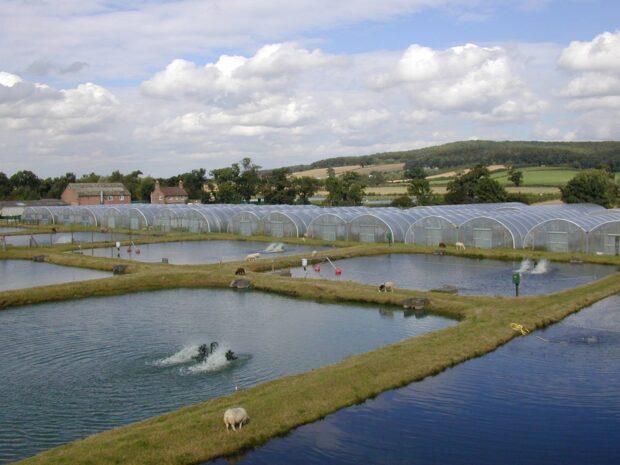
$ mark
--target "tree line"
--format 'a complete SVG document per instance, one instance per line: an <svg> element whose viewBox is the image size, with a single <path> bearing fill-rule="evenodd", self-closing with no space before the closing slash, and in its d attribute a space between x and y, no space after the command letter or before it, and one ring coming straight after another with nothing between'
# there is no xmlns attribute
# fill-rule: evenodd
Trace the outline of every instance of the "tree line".
<svg viewBox="0 0 620 465"><path fill-rule="evenodd" d="M466 167L478 164L488 165L499 164L527 166L566 166L578 169L599 168L604 167L612 171L620 171L620 142L550 142L528 141L461 141L432 147L403 151L378 153L369 155L337 157L321 160L308 165L298 165L290 168L294 171L309 169L335 167L350 165L370 165L388 163L406 163L406 170L414 166L440 169Z"/></svg>
<svg viewBox="0 0 620 465"><path fill-rule="evenodd" d="M289 168L282 168L263 171L249 158L244 158L241 162L232 164L231 166L210 171L208 177L205 169L201 168L167 178L157 178L146 176L139 170L124 174L117 170L108 175L100 175L93 172L78 177L70 172L58 177L40 178L33 172L25 170L17 172L9 177L0 171L0 200L38 200L44 198L59 198L69 183L86 183L121 182L130 192L133 201L148 202L158 180L162 187L178 185L181 180L189 198L204 203L243 203L255 199L266 204L310 204L310 198L323 188L328 192L326 203L330 205L361 205L366 182L365 178L356 173L348 173L338 178L331 169L326 180L321 180L309 177L293 177Z"/></svg>

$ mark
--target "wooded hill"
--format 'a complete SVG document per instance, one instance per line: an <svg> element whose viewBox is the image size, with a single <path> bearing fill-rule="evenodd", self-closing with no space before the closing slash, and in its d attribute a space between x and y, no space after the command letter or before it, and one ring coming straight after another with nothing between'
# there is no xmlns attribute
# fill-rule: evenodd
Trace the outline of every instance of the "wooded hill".
<svg viewBox="0 0 620 465"><path fill-rule="evenodd" d="M407 165L442 169L466 166L473 166L477 164L489 165L502 164L520 166L567 166L579 169L606 166L613 171L620 171L620 142L550 142L528 141L462 141L414 150L379 153L370 155L338 157L321 160L308 165L298 165L289 167L292 172L318 168L325 168L352 165L369 165L389 163L407 163Z"/></svg>

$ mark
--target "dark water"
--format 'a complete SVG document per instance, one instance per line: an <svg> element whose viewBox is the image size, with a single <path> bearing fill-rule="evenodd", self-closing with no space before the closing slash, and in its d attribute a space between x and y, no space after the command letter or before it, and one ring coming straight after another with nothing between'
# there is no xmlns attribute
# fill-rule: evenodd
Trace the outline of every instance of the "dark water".
<svg viewBox="0 0 620 465"><path fill-rule="evenodd" d="M619 464L620 457L620 297L611 297L547 329L513 341L494 352L402 389L385 393L363 404L342 410L316 423L300 427L284 438L275 439L235 463L248 464L430 464L531 464L548 465ZM220 460L210 463L223 465L230 462Z"/></svg>
<svg viewBox="0 0 620 465"><path fill-rule="evenodd" d="M400 340L455 324L450 320L438 317L404 318L401 311L380 313L378 308L315 303L266 294L223 290L174 290L38 305L0 311L0 400L0 463L7 463L90 434L139 420L207 399L286 375L305 371ZM192 360L198 344L219 341L221 350L201 364ZM230 347L240 358L231 364L225 361L224 353Z"/></svg>
<svg viewBox="0 0 620 465"><path fill-rule="evenodd" d="M47 285L109 277L113 274L105 272L80 268L63 266L47 263L38 263L33 261L23 260L0 260L0 291Z"/></svg>
<svg viewBox="0 0 620 465"><path fill-rule="evenodd" d="M6 236L6 241L7 245L20 246L28 246L32 236L38 244L42 246L53 244L82 243L110 241L112 242L126 240L132 237L137 239L137 236L131 236L127 234L117 233L112 232L108 233L94 232L75 232L71 233L35 234L30 234L11 236Z"/></svg>
<svg viewBox="0 0 620 465"><path fill-rule="evenodd" d="M439 256L419 254L393 254L384 256L362 257L334 261L334 266L342 268L342 276L336 276L333 267L328 263L322 263L320 273L315 272L310 265L305 273L302 267L292 270L295 277L321 278L358 281L364 283L378 285L385 281L393 281L397 287L421 290L429 290L448 285L456 286L462 295L501 295L512 296L516 293L511 274L516 270L529 268L521 274L520 295L536 295L550 293L585 284L615 272L617 267L602 265L585 264L575 265L559 263L541 263L536 270L533 263L511 262L485 259L481 260L449 256Z"/></svg>
<svg viewBox="0 0 620 465"><path fill-rule="evenodd" d="M275 258L286 255L305 253L309 256L312 250L325 250L325 247L296 245L292 244L284 244L285 251L277 253L265 253L264 251L271 244L262 242L249 241L208 240L210 241L187 241L139 245L131 248L121 246L120 253L120 258L137 260L147 262L161 262L162 258L168 258L169 264L196 264L211 263L244 260L248 254L261 252L261 259ZM116 257L118 253L117 249L110 248L94 249L94 256ZM85 254L90 255L91 251L84 250ZM135 252L139 250L139 255Z"/></svg>

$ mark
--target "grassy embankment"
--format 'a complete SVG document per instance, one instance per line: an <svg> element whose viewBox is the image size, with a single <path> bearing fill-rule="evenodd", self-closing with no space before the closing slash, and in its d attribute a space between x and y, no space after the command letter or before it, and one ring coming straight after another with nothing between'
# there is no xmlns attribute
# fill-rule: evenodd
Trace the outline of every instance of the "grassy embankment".
<svg viewBox="0 0 620 465"><path fill-rule="evenodd" d="M596 301L620 291L620 272L591 284L548 296L513 298L491 297L467 297L399 290L392 294L378 294L375 286L309 279L295 279L250 272L249 276L256 289L316 300L338 300L398 306L403 298L410 295L424 295L430 298L435 312L459 318L461 323L453 327L401 342L299 375L286 377L135 424L98 434L72 444L53 449L22 462L26 464L191 464L256 446L299 425L317 420L341 408L364 401L386 390L402 386L493 350L517 335L510 327L510 322L517 322L531 329L548 325ZM129 274L107 279L0 293L0 307L45 301L176 287L220 287L228 284L238 263L185 266L132 263ZM428 248L412 246L359 245L329 252L333 258L394 252L429 252ZM225 432L221 418L224 410L232 405L243 405L253 419L247 427L235 434ZM100 259L50 251L46 259L51 262L108 269L119 260ZM509 259L517 259L530 254L526 251L468 250L467 256ZM255 271L299 264L298 256L279 258L274 266L269 259L243 266ZM0 256L4 258L27 258L32 250L11 250ZM616 257L584 256L600 263L620 264ZM569 255L538 253L538 257L568 260Z"/></svg>

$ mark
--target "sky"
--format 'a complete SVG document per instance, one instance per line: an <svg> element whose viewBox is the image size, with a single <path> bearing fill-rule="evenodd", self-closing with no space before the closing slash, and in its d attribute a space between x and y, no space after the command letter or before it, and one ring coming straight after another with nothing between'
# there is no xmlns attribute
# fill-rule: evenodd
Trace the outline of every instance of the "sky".
<svg viewBox="0 0 620 465"><path fill-rule="evenodd" d="M30 170L42 177L95 172L102 174L140 170L146 175L165 177L198 168L215 169L248 157L264 168L307 163L329 157L411 149L469 139L575 141L620 140L620 0L55 0L0 0L0 171L10 175L20 170Z"/></svg>

